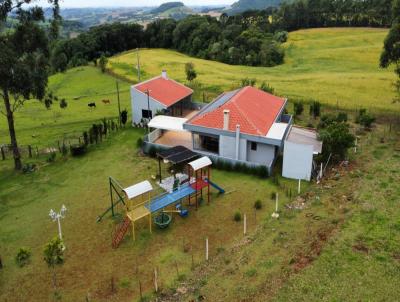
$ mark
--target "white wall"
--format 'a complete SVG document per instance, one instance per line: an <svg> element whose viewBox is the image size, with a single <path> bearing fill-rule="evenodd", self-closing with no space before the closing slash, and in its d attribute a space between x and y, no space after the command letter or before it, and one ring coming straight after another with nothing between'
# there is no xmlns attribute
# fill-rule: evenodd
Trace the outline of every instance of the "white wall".
<svg viewBox="0 0 400 302"><path fill-rule="evenodd" d="M219 155L223 157L234 159L236 159L236 137L227 136L223 135L220 135L219 140ZM239 160L246 160L247 156L246 154L247 150L246 145L247 147L247 143L246 139L244 139L240 138L239 151Z"/></svg>
<svg viewBox="0 0 400 302"><path fill-rule="evenodd" d="M262 164L267 165L274 160L275 156L275 146L261 143L257 143L257 151L251 150L251 141L247 141L247 161L258 163Z"/></svg>
<svg viewBox="0 0 400 302"><path fill-rule="evenodd" d="M132 123L140 123L142 118L142 109L143 109L147 110L148 108L147 95L146 94L139 91L132 86L131 89L131 95L132 117ZM152 116L153 118L158 110L166 109L166 106L165 106L151 98L150 96L150 109L152 112Z"/></svg>
<svg viewBox="0 0 400 302"><path fill-rule="evenodd" d="M298 179L311 180L311 175L313 156L313 146L294 143L293 142L285 141L284 145L283 160L282 176L287 178Z"/></svg>

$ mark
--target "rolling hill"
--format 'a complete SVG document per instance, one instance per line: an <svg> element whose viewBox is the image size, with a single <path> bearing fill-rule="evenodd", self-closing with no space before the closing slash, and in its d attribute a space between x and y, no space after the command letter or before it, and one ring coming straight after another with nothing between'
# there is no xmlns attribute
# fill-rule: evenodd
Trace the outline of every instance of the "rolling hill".
<svg viewBox="0 0 400 302"><path fill-rule="evenodd" d="M261 10L270 7L276 7L280 5L283 1L281 0L239 0L231 5L231 7L225 11L230 15L232 15L240 13L249 10Z"/></svg>
<svg viewBox="0 0 400 302"><path fill-rule="evenodd" d="M181 2L168 2L162 4L158 7L152 10L151 13L160 17L165 18L172 18L178 20L184 18L189 15L194 14L193 10L186 6Z"/></svg>
<svg viewBox="0 0 400 302"><path fill-rule="evenodd" d="M349 109L355 109L365 107L381 111L400 111L400 106L392 102L394 97L393 84L395 77L393 71L380 69L378 65L380 53L387 30L383 29L359 28L332 28L322 29L302 30L290 33L288 42L284 46L286 50L285 64L271 68L262 67L234 66L212 61L193 58L175 51L160 49L147 49L141 51L142 70L147 78L160 74L162 69L166 69L171 77L182 82L186 81L185 77L184 66L186 62L193 62L198 75L197 80L207 92L209 99L221 92L238 86L241 79L246 77L257 79L257 86L266 81L275 88L276 93L294 100L300 99L306 101L315 99L332 106L337 106ZM127 52L110 59L110 67L113 72L126 78L131 81L137 81L136 75L131 70L136 61L136 52Z"/></svg>

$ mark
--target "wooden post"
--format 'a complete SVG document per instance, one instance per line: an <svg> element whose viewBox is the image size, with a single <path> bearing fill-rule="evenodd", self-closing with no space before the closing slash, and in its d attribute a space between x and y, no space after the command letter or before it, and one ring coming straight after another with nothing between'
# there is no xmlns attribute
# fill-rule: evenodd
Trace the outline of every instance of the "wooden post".
<svg viewBox="0 0 400 302"><path fill-rule="evenodd" d="M354 153L357 153L357 149L358 141L357 136L355 140Z"/></svg>
<svg viewBox="0 0 400 302"><path fill-rule="evenodd" d="M298 193L300 196L301 190L301 179L299 179L298 182Z"/></svg>
<svg viewBox="0 0 400 302"><path fill-rule="evenodd" d="M209 256L209 247L208 236L206 239L206 259L208 262Z"/></svg>
<svg viewBox="0 0 400 302"><path fill-rule="evenodd" d="M194 267L194 257L192 252L191 257L191 268L193 271Z"/></svg>
<svg viewBox="0 0 400 302"><path fill-rule="evenodd" d="M143 300L142 289L142 285L140 279L139 280L139 287L140 295L140 299Z"/></svg>
<svg viewBox="0 0 400 302"><path fill-rule="evenodd" d="M247 219L246 214L244 214L244 218L243 222L244 222L243 230L243 234L246 235L247 227Z"/></svg>
<svg viewBox="0 0 400 302"><path fill-rule="evenodd" d="M1 147L0 150L1 150L2 160L3 160L7 159L5 157L5 152L3 147Z"/></svg>
<svg viewBox="0 0 400 302"><path fill-rule="evenodd" d="M118 116L119 123L120 128L121 126L121 114L120 101L119 86L118 79L116 82L117 95L118 105L118 109L119 117Z"/></svg>
<svg viewBox="0 0 400 302"><path fill-rule="evenodd" d="M179 273L177 261L176 260L174 261L177 275L177 278L179 278Z"/></svg>
<svg viewBox="0 0 400 302"><path fill-rule="evenodd" d="M111 293L113 294L115 290L114 279L114 277L111 277Z"/></svg>
<svg viewBox="0 0 400 302"><path fill-rule="evenodd" d="M3 267L1 256L0 257L0 269L4 268Z"/></svg>
<svg viewBox="0 0 400 302"><path fill-rule="evenodd" d="M31 145L28 145L28 148L29 158L32 158L32 149Z"/></svg>
<svg viewBox="0 0 400 302"><path fill-rule="evenodd" d="M278 193L276 193L276 204L275 211L277 214L278 210Z"/></svg>
<svg viewBox="0 0 400 302"><path fill-rule="evenodd" d="M155 291L157 294L158 290L158 279L157 270L158 269L154 268L154 283Z"/></svg>

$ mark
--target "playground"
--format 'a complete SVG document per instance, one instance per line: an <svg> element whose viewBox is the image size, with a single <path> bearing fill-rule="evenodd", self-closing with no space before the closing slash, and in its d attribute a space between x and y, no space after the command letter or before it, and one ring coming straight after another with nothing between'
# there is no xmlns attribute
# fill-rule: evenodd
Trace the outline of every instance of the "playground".
<svg viewBox="0 0 400 302"><path fill-rule="evenodd" d="M145 296L154 291L153 277L155 267L158 272L160 289L174 288L179 280L183 280L191 274L191 270L205 262L205 241L208 237L210 259L243 238L243 221L237 222L232 219L236 211L247 215L247 226L249 234L274 211L274 202L270 199L271 193L280 191L282 204L288 201L285 195L270 179L266 180L243 174L212 169L210 178L205 168L202 176L198 178L206 183L206 177L225 190L224 194L210 185L210 202L208 202L208 185L203 188L203 202L198 199L196 211L196 196L192 192L189 206L188 196L180 198L185 190L195 190L188 184L182 183L175 192L169 193L158 185L159 161L139 154L131 144L144 134L141 129L127 129L103 144L87 156L58 163L40 169L33 174L17 177L7 172L3 174L7 179L0 191L4 200L14 201L14 207L3 206L0 234L1 245L0 249L3 262L1 292L10 294L22 281L26 285L19 289L14 300L7 298L11 301L26 300L30 297L35 297L32 301L47 301L52 294L51 274L42 258L43 245L57 233L57 225L48 218L48 210L66 204L68 211L62 222L63 236L66 245L65 262L57 271L60 290L65 301L82 300L88 294L94 301L108 301L113 297L119 301L134 300L139 297L139 280ZM132 237L132 224L116 249L111 246L116 231L126 216L126 205L120 204L115 207L114 219L110 210L97 222L98 217L110 206L109 176L114 177L123 190L147 180L152 186L152 234L149 227L149 216L135 221L135 241ZM14 253L22 246L29 247L32 252L31 263L21 270L14 265ZM185 218L177 212L169 212L171 222L168 227L161 229L154 224L154 218L162 211L181 211L175 206L180 205L189 212ZM162 180L172 176L169 166L161 159ZM258 198L263 202L263 208L255 212L254 203ZM296 188L296 182L281 180L282 184ZM184 174L188 174L186 162ZM192 168L191 177L196 177ZM114 194L112 199L117 200L118 196ZM198 159L192 158L187 162L192 162ZM167 199L172 201L165 207ZM112 282L115 291L110 290ZM0 293L0 301L4 298Z"/></svg>

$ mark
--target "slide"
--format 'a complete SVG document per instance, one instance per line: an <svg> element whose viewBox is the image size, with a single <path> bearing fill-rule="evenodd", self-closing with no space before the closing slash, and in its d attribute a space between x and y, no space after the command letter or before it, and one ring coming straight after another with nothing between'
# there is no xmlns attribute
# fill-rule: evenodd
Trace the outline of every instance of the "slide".
<svg viewBox="0 0 400 302"><path fill-rule="evenodd" d="M206 183L207 182L213 187L219 191L219 193L224 194L225 192L226 191L215 183L206 178L205 179Z"/></svg>

